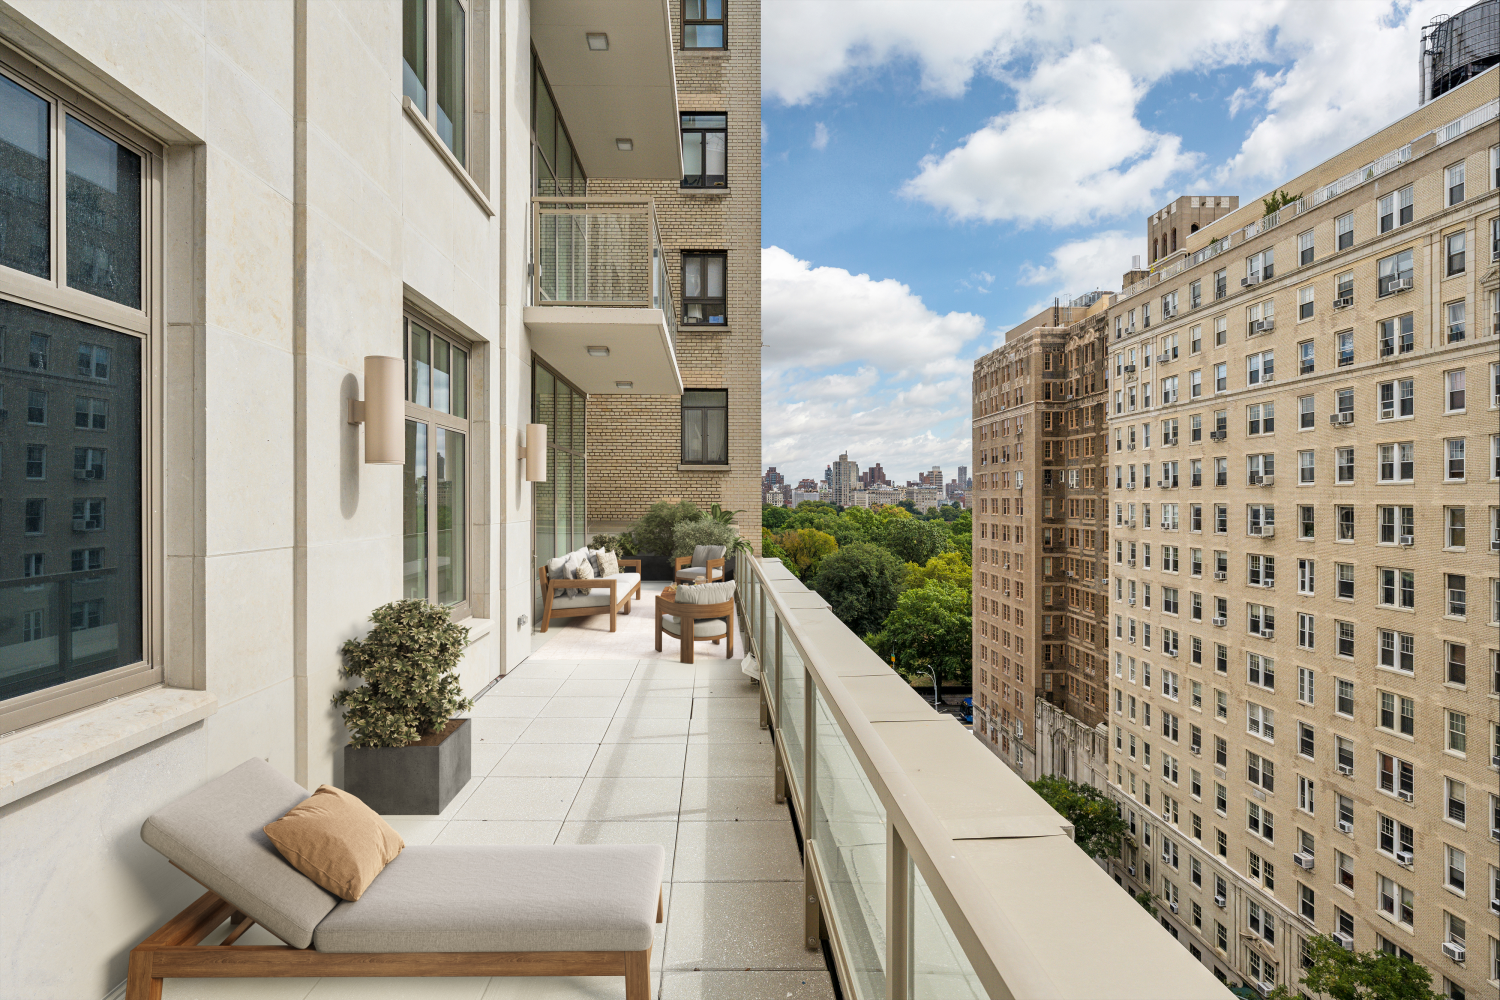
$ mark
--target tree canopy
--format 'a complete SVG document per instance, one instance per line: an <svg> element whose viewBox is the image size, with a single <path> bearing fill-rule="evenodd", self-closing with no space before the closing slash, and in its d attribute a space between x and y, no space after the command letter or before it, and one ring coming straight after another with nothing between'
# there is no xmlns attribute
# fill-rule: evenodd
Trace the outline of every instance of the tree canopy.
<svg viewBox="0 0 1500 1000"><path fill-rule="evenodd" d="M885 525L883 544L905 562L924 565L934 556L946 550L950 546L949 531L943 522L936 523L913 518L903 518L889 521Z"/></svg>
<svg viewBox="0 0 1500 1000"><path fill-rule="evenodd" d="M822 559L839 549L838 543L832 535L813 528L801 528L786 531L777 537L777 542L793 565L802 580L807 581L814 576Z"/></svg>
<svg viewBox="0 0 1500 1000"><path fill-rule="evenodd" d="M1407 959L1380 951L1356 952L1346 950L1329 936L1319 935L1306 939L1306 953L1312 962L1303 974L1302 985L1310 992L1337 1000L1443 1000L1442 996L1430 990L1432 975L1426 967ZM1268 1000L1299 1000L1300 994L1284 986L1279 986L1268 995Z"/></svg>
<svg viewBox="0 0 1500 1000"><path fill-rule="evenodd" d="M1116 805L1097 789L1062 777L1045 776L1029 784L1045 801L1072 823L1075 829L1075 842L1089 856L1119 856L1121 839L1128 830L1127 824L1118 814Z"/></svg>
<svg viewBox="0 0 1500 1000"><path fill-rule="evenodd" d="M972 574L970 566L959 551L947 551L934 556L924 565L909 563L905 564L905 589L914 589L939 580L948 582L968 590L972 590Z"/></svg>
<svg viewBox="0 0 1500 1000"><path fill-rule="evenodd" d="M865 542L859 542L839 549L822 559L812 583L814 589L830 603L835 614L859 636L878 631L897 604L906 569L892 553L878 546Z"/></svg>
<svg viewBox="0 0 1500 1000"><path fill-rule="evenodd" d="M949 582L937 580L901 594L894 611L887 617L882 631L865 639L881 656L894 663L895 669L910 679L926 676L929 670L935 673L940 683L944 680L968 683L971 675L972 622L970 592Z"/></svg>

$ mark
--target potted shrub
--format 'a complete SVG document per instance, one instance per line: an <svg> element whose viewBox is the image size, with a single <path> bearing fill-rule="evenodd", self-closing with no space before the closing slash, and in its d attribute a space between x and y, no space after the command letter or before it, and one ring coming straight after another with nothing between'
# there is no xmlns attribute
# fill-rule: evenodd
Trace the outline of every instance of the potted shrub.
<svg viewBox="0 0 1500 1000"><path fill-rule="evenodd" d="M706 515L691 501L663 501L653 504L648 510L631 528L629 533L641 559L643 577L648 580L673 580L672 556L675 550L674 531L678 524L701 521Z"/></svg>
<svg viewBox="0 0 1500 1000"><path fill-rule="evenodd" d="M345 642L343 675L365 683L335 695L334 704L341 707L352 738L344 750L344 788L381 814L439 814L471 777L471 720L453 717L473 706L462 694L456 667L466 645L468 630L452 623L447 609L416 598L384 604L370 616L374 626L364 639Z"/></svg>

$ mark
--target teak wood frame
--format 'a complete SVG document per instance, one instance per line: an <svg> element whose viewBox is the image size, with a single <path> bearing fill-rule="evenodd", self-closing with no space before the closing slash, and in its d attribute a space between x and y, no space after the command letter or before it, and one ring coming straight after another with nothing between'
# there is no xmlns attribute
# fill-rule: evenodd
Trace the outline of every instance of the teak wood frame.
<svg viewBox="0 0 1500 1000"><path fill-rule="evenodd" d="M584 580L563 579L550 580L546 566L537 569L543 592L543 608L540 631L547 632L551 621L556 618L579 617L607 613L610 617L610 632L617 631L617 613L629 614L631 600L641 598L641 581L623 595L617 595L616 590L619 580L612 578L599 578ZM609 589L608 605L560 609L553 610L554 591L568 589ZM637 575L641 575L641 559L618 559L621 568L633 567Z"/></svg>
<svg viewBox="0 0 1500 1000"><path fill-rule="evenodd" d="M704 568L707 582L722 582L725 578L725 568L726 558L708 559ZM674 581L679 572L691 567L692 556L683 556L674 558Z"/></svg>
<svg viewBox="0 0 1500 1000"><path fill-rule="evenodd" d="M649 1000L651 948L631 952L327 953L281 945L237 945L238 938L255 922L210 890L130 951L125 1000L162 1000L164 979L174 978L518 976L624 976L627 1000ZM234 926L219 945L202 945L202 941L227 920ZM663 902L659 893L656 922L663 921Z"/></svg>
<svg viewBox="0 0 1500 1000"><path fill-rule="evenodd" d="M734 600L716 604L681 604L666 596L656 596L655 602L654 626L656 651L663 651L663 615L673 615L678 618L681 644L680 663L691 664L695 662L695 642L711 640L715 645L721 640L717 637L698 637L694 634L696 621L723 618L726 623L726 658L734 658Z"/></svg>

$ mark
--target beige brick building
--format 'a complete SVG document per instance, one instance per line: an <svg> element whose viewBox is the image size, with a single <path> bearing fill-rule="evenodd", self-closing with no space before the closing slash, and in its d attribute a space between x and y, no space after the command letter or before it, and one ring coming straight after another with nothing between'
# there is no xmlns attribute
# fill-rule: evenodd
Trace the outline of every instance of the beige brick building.
<svg viewBox="0 0 1500 1000"><path fill-rule="evenodd" d="M1312 934L1337 934L1353 948L1409 954L1434 972L1434 987L1451 997L1495 996L1500 983L1500 728L1500 477L1500 145L1500 70L1489 71L1279 188L1301 199L1266 218L1259 198L1192 233L1109 308L1110 624L1110 780L1134 835L1119 876L1163 901L1162 923L1219 974L1260 983L1298 983L1302 943Z"/></svg>
<svg viewBox="0 0 1500 1000"><path fill-rule="evenodd" d="M1105 664L1106 627L1102 560L1108 544L1103 517L1105 487L1099 468L1103 458L1107 298L1046 310L1007 333L1005 345L975 362L973 446L975 532L973 553L975 736L1024 775L1036 777L1039 741L1047 744L1045 773L1071 773L1063 762L1074 757L1063 748L1078 743L1078 724L1087 732L1085 754L1093 754L1097 735L1102 760L1102 735L1093 732L1105 713L1107 683ZM1058 710L1043 716L1042 701Z"/></svg>
<svg viewBox="0 0 1500 1000"><path fill-rule="evenodd" d="M742 513L737 520L752 545L759 547L760 471L760 9L756 0L699 6L699 12L724 15L708 25L684 19L681 0L670 3L678 99L684 127L685 175L683 182L590 180L589 196L646 196L654 201L677 319L674 351L686 395L591 394L588 403L587 464L587 517L590 531L623 531L657 499L688 499L705 508L715 502ZM684 433L685 406L724 411L728 447L696 454ZM684 273L691 273L687 290L703 294L684 297ZM684 46L684 23L689 39L701 47Z"/></svg>

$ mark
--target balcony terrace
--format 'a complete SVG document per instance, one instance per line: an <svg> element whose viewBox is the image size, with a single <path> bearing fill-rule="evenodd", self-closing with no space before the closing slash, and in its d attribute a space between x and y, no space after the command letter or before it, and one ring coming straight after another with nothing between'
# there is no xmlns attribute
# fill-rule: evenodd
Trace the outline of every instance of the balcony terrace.
<svg viewBox="0 0 1500 1000"><path fill-rule="evenodd" d="M1069 825L951 717L937 714L777 561L743 566L736 651L754 649L763 668L756 684L719 647L700 643L696 665L679 664L674 642L654 651L651 592L611 634L602 618L581 619L540 635L533 655L494 685L475 705L474 778L440 817L389 817L409 843L660 843L667 852L666 916L653 949L653 983L661 998L828 999L835 995L823 954L832 954L843 996L856 1000L923 998L1199 998L1227 995L1226 989L1071 841ZM168 980L166 998L250 996L290 1000L333 998L592 998L624 996L619 979ZM257 927L240 941L271 943Z"/></svg>

